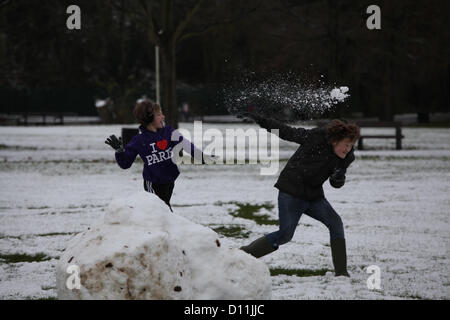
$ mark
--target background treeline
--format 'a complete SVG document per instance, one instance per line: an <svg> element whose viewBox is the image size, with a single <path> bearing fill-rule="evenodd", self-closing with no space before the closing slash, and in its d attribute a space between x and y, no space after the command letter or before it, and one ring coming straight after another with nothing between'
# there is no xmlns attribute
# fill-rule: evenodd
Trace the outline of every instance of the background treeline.
<svg viewBox="0 0 450 320"><path fill-rule="evenodd" d="M264 73L293 71L314 79L321 76L325 83L350 86L351 98L345 107L337 109L341 116L360 111L364 116L377 116L383 120L391 120L394 114L409 112L431 112L448 110L449 64L449 2L433 0L421 1L308 0L303 1L237 0L89 0L81 1L49 0L0 0L0 112L40 111L71 111L86 115L95 114L94 99L111 97L120 112L121 121L128 121L136 99L144 95L155 99L155 43L161 47L161 66L162 102L171 123L177 124L177 110L182 102L189 102L192 111L198 114L212 114L227 113L219 92L224 83L245 70ZM381 30L366 29L367 8L371 3L381 7ZM66 7L76 3L81 9L81 30L68 30Z"/></svg>

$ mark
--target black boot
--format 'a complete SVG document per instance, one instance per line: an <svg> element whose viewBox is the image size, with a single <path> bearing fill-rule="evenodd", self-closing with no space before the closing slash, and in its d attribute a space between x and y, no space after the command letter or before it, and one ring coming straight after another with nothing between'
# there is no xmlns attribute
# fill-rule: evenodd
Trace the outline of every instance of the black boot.
<svg viewBox="0 0 450 320"><path fill-rule="evenodd" d="M241 247L240 249L257 258L261 257L270 253L276 250L278 248L273 248L273 247L269 242L265 236L262 237L257 239L250 244L246 246Z"/></svg>
<svg viewBox="0 0 450 320"><path fill-rule="evenodd" d="M347 265L346 246L345 239L335 239L337 240L332 240L330 244L331 248L332 257L333 263L335 270L335 276L345 276L350 277L350 276L347 271Z"/></svg>

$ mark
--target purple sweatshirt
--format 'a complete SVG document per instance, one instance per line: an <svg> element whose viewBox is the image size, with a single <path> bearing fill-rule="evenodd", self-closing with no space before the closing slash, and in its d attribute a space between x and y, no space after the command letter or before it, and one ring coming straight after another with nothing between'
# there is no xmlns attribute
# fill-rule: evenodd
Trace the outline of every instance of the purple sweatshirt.
<svg viewBox="0 0 450 320"><path fill-rule="evenodd" d="M158 184L165 184L174 182L180 173L176 164L172 161L173 153L172 149L179 143L183 143L185 149L191 148L188 151L193 157L195 149L202 157L202 153L195 146L182 136L176 141L171 140L172 134L175 130L171 126L167 125L162 128L158 129L156 133L149 130L143 126L139 126L140 133L133 137L131 141L126 145L124 150L115 153L115 157L118 164L122 169L126 169L130 168L138 154L144 162L143 173L143 178L148 181Z"/></svg>

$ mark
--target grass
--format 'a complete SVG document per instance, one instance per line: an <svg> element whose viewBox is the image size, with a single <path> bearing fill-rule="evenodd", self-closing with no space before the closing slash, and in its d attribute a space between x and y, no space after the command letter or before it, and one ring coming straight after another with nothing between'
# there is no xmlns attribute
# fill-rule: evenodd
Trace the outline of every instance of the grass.
<svg viewBox="0 0 450 320"><path fill-rule="evenodd" d="M39 234L35 235L41 237L54 236L69 235L73 235L77 233L78 232L62 232L60 233L56 232L55 233L51 233Z"/></svg>
<svg viewBox="0 0 450 320"><path fill-rule="evenodd" d="M431 300L418 295L413 294L411 295L405 295L404 298L412 299L417 300Z"/></svg>
<svg viewBox="0 0 450 320"><path fill-rule="evenodd" d="M244 203L232 201L232 202L225 203L219 202L215 203L216 205L233 204L237 206L237 210L229 210L229 214L233 216L255 221L258 225L278 225L278 220L273 220L267 215L254 215L261 209L271 210L275 207L270 202L266 202L262 204L256 204Z"/></svg>
<svg viewBox="0 0 450 320"><path fill-rule="evenodd" d="M10 263L31 262L39 262L46 261L51 259L53 258L48 256L43 253L38 253L34 255L22 254L0 254L0 260L5 260L1 262Z"/></svg>
<svg viewBox="0 0 450 320"><path fill-rule="evenodd" d="M51 296L47 297L36 298L29 296L28 296L23 299L28 300L58 300L58 298L56 297Z"/></svg>
<svg viewBox="0 0 450 320"><path fill-rule="evenodd" d="M201 203L197 204L171 204L172 207L181 207L179 208L186 207L202 206L206 206L208 204L204 203Z"/></svg>
<svg viewBox="0 0 450 320"><path fill-rule="evenodd" d="M244 230L247 230L239 225L230 225L228 226L222 226L214 228L212 229L216 232L226 237L241 238L248 238L250 234L250 232Z"/></svg>
<svg viewBox="0 0 450 320"><path fill-rule="evenodd" d="M22 236L7 236L3 234L0 234L0 239L8 239L6 238L13 239L22 239Z"/></svg>
<svg viewBox="0 0 450 320"><path fill-rule="evenodd" d="M20 146L10 145L0 144L0 150L17 150L15 151L22 150L38 150L38 148L37 147L25 146Z"/></svg>
<svg viewBox="0 0 450 320"><path fill-rule="evenodd" d="M278 220L273 220L267 215L256 215L254 214L263 208L269 210L273 209L273 205L269 203L261 204L239 203L235 203L239 208L230 212L231 216L238 217L255 221L258 225L278 225Z"/></svg>
<svg viewBox="0 0 450 320"><path fill-rule="evenodd" d="M291 269L277 268L273 268L275 269L270 269L270 275L272 276L285 275L303 277L319 276L323 276L327 273L326 272L332 271L334 270L324 269L319 269L315 270L311 269Z"/></svg>

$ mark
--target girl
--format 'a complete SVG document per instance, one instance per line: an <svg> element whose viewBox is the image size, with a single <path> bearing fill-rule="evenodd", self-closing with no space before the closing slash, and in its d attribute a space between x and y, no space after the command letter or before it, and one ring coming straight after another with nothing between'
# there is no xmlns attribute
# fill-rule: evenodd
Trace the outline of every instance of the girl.
<svg viewBox="0 0 450 320"><path fill-rule="evenodd" d="M203 153L192 144L181 136L177 134L178 140L172 142L172 134L175 130L170 126L164 124L165 117L161 109L160 105L149 100L144 99L139 101L132 112L136 120L140 123L139 132L124 148L121 139L113 135L106 139L105 143L109 145L116 150L115 157L118 164L122 169L126 169L130 168L138 154L144 162L143 173L143 184L146 191L155 194L167 204L172 212L170 201L174 187L174 183L180 173L178 168L173 159L174 152L172 151L175 145L182 142L184 150L190 151L191 156L197 155L202 157L202 162L204 165Z"/></svg>
<svg viewBox="0 0 450 320"><path fill-rule="evenodd" d="M344 185L346 170L351 163L355 159L353 145L359 137L359 127L355 124L348 124L338 120L333 120L328 126L308 129L290 127L272 119L266 119L254 113L246 113L245 116L251 117L262 127L268 130L279 129L279 138L297 143L301 145L290 159L280 175L275 187L279 189L278 201L279 215L279 230L266 235L243 247L241 249L258 258L277 250L279 246L291 240L300 218L303 213L323 223L329 229L332 258L336 276L349 276L347 269L346 247L342 220L324 196L322 184L328 179L334 188L340 188Z"/></svg>

